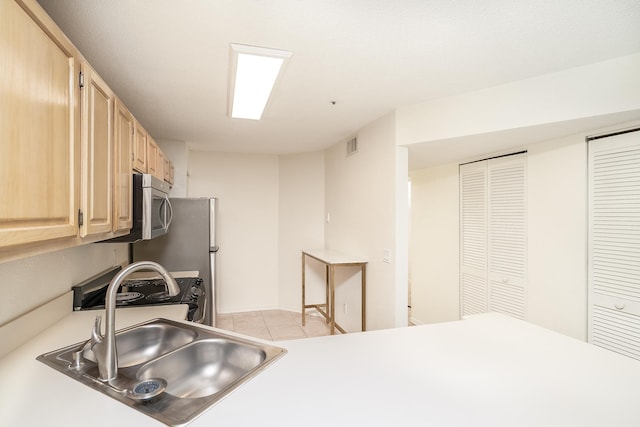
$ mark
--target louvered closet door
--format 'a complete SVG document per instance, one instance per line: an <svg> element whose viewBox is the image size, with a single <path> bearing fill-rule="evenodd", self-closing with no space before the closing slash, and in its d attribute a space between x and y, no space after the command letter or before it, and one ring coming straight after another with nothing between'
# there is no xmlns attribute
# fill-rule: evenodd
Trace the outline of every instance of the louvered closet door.
<svg viewBox="0 0 640 427"><path fill-rule="evenodd" d="M640 131L628 133L589 141L589 256L590 321L589 336L592 343L640 360Z"/></svg>
<svg viewBox="0 0 640 427"><path fill-rule="evenodd" d="M526 155L516 155L488 160L488 251L489 311L501 312L522 319L526 318L526 205Z"/></svg>
<svg viewBox="0 0 640 427"><path fill-rule="evenodd" d="M462 316L487 312L488 308L487 267L487 205L486 201L487 191L487 162L478 162L460 166L459 176L460 184L460 229L461 243L460 256L461 312Z"/></svg>

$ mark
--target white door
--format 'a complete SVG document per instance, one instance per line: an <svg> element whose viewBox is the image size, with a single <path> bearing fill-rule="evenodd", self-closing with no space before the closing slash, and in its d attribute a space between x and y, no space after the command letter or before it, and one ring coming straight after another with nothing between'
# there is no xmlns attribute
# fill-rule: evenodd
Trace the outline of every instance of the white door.
<svg viewBox="0 0 640 427"><path fill-rule="evenodd" d="M487 255L487 162L476 162L460 166L459 176L460 184L460 278L461 284L460 300L461 316L488 312Z"/></svg>
<svg viewBox="0 0 640 427"><path fill-rule="evenodd" d="M640 360L640 130L632 132L589 141L589 289L590 293L589 316L589 340L594 344Z"/></svg>
<svg viewBox="0 0 640 427"><path fill-rule="evenodd" d="M526 318L526 255L526 208L525 155L495 158L488 161L488 258L489 310L505 313L521 319Z"/></svg>
<svg viewBox="0 0 640 427"><path fill-rule="evenodd" d="M460 260L461 316L492 311L500 312L522 319L526 318L526 279L527 275L526 226L526 155L520 154L476 162L460 166Z"/></svg>

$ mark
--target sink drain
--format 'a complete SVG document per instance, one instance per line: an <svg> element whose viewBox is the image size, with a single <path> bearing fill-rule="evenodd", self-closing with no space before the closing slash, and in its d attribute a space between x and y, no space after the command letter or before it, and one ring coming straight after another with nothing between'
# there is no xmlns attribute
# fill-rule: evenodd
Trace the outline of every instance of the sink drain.
<svg viewBox="0 0 640 427"><path fill-rule="evenodd" d="M131 392L129 393L129 397L135 400L144 401L151 399L156 396L162 393L166 389L167 383L164 379L158 378L152 378L136 383L132 388Z"/></svg>

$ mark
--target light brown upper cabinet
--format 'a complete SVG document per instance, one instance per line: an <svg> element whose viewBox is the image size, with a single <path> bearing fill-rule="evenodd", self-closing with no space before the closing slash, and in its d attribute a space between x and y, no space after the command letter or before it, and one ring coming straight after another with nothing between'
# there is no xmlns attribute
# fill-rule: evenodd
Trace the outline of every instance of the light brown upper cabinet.
<svg viewBox="0 0 640 427"><path fill-rule="evenodd" d="M78 77L79 69L79 53L67 38L34 0L1 0L0 5L0 123L0 249L39 241L75 237L78 233L80 137L80 108Z"/></svg>
<svg viewBox="0 0 640 427"><path fill-rule="evenodd" d="M135 121L135 142L133 148L133 169L141 173L147 173L148 166L147 163L147 140L148 136L146 132L139 122Z"/></svg>
<svg viewBox="0 0 640 427"><path fill-rule="evenodd" d="M82 142L81 146L82 160L82 201L80 235L84 237L96 234L112 232L113 197L112 190L113 180L112 176L114 109L115 95L88 63L82 62L82 121Z"/></svg>
<svg viewBox="0 0 640 427"><path fill-rule="evenodd" d="M0 0L0 262L126 234L132 225L132 170L154 174L164 180L164 160L156 144L123 105L116 101L115 95L53 21L35 0ZM148 171L148 158L152 159L152 170ZM146 152L151 141L151 156Z"/></svg>
<svg viewBox="0 0 640 427"><path fill-rule="evenodd" d="M146 171L147 173L157 177L158 173L157 174L158 168L158 147L155 141L151 137L150 135L147 135L147 160L146 158L147 169Z"/></svg>
<svg viewBox="0 0 640 427"><path fill-rule="evenodd" d="M165 156L164 161L164 181L168 182L168 183L172 184L171 177L171 170L173 166L171 161L167 158Z"/></svg>
<svg viewBox="0 0 640 427"><path fill-rule="evenodd" d="M132 226L132 150L134 145L135 129L135 121L132 115L120 100L116 96L115 103L114 152L114 183L113 187L114 193L114 212L113 231L116 232L129 230Z"/></svg>
<svg viewBox="0 0 640 427"><path fill-rule="evenodd" d="M147 145L147 173L151 174L157 178L161 180L165 180L165 161L168 160L153 138L148 134Z"/></svg>
<svg viewBox="0 0 640 427"><path fill-rule="evenodd" d="M145 131L140 124L136 120L136 134L133 152L133 168L135 172L151 174L158 179L173 183L167 179L165 171L165 165L168 160L158 145L150 134ZM170 173L171 169L170 166L166 171Z"/></svg>
<svg viewBox="0 0 640 427"><path fill-rule="evenodd" d="M165 162L166 157L165 156L161 149L158 146L156 160L157 158L156 172L155 176L160 180L164 180L165 176L164 172Z"/></svg>

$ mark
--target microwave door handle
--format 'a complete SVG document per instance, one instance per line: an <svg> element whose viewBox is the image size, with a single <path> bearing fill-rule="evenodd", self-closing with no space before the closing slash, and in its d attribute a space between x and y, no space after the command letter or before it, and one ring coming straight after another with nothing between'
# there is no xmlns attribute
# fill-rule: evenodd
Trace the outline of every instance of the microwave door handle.
<svg viewBox="0 0 640 427"><path fill-rule="evenodd" d="M169 199L165 197L165 218L166 220L165 229L169 230L168 229L172 221L173 212L172 211L172 206Z"/></svg>
<svg viewBox="0 0 640 427"><path fill-rule="evenodd" d="M160 207L158 211L158 219L162 228L166 231L167 215L167 206L166 208L167 199L163 197L161 202L160 203Z"/></svg>

